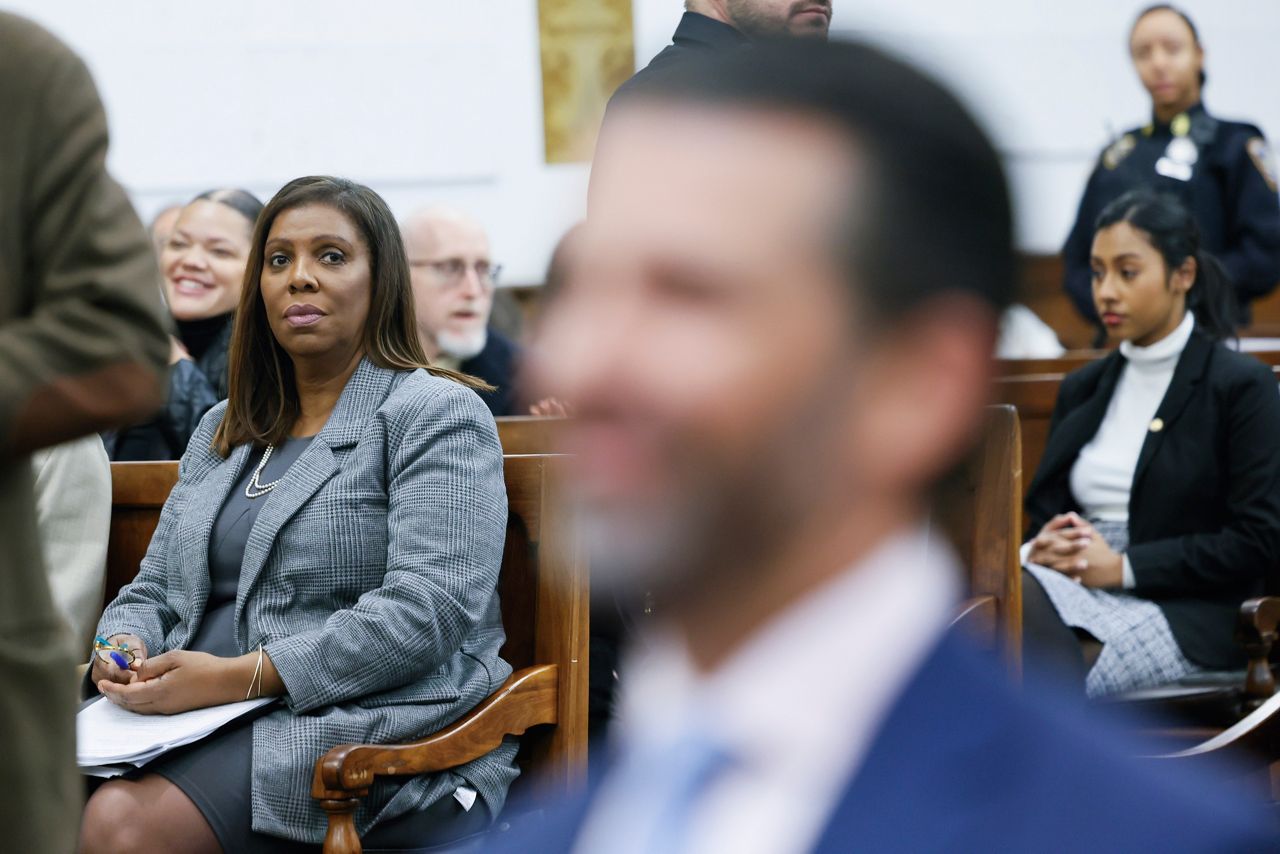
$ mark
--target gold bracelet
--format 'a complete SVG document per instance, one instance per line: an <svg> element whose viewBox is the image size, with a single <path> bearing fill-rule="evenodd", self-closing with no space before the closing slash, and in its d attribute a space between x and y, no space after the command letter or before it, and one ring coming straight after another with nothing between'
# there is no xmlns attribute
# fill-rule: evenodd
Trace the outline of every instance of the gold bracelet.
<svg viewBox="0 0 1280 854"><path fill-rule="evenodd" d="M246 693L245 700L249 700L254 692L254 685L257 684L257 697L261 698L262 682L263 658L263 647L259 643L257 664L248 690Z"/></svg>

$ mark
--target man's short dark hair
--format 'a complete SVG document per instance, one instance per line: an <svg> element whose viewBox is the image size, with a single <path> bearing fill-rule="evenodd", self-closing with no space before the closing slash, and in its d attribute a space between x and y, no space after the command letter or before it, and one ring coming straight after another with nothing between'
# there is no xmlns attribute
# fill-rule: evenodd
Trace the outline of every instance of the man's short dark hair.
<svg viewBox="0 0 1280 854"><path fill-rule="evenodd" d="M967 109L940 84L905 63L869 46L846 42L781 41L710 55L673 70L645 91L641 98L686 101L794 112L829 122L848 136L852 148L866 159L865 180L858 183L859 197L849 199L847 221L834 230L861 300L880 318L897 317L933 297L949 292L970 293L1001 311L1012 299L1016 269L1012 243L1012 216L1005 174L996 150Z"/></svg>

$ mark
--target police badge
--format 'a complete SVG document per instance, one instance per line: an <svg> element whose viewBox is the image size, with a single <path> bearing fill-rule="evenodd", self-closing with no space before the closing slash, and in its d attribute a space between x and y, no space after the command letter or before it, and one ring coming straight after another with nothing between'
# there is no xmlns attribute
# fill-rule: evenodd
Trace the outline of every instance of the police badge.
<svg viewBox="0 0 1280 854"><path fill-rule="evenodd" d="M1179 135L1171 139L1164 154L1157 162L1155 168L1158 174L1181 181L1189 181L1193 173L1192 167L1198 161L1198 149L1194 141L1185 135Z"/></svg>
<svg viewBox="0 0 1280 854"><path fill-rule="evenodd" d="M1196 144L1188 136L1179 136L1173 138L1167 146L1165 154L1172 161L1190 166L1195 164L1198 159L1198 150Z"/></svg>

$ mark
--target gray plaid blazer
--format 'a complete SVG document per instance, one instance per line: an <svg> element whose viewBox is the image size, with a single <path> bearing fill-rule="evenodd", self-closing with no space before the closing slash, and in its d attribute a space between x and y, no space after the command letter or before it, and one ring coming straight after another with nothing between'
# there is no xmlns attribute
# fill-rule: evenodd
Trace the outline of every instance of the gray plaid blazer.
<svg viewBox="0 0 1280 854"><path fill-rule="evenodd" d="M329 421L266 499L246 545L235 611L235 639L243 654L263 645L287 687L286 704L254 722L252 793L253 829L316 844L322 840L327 818L310 797L313 764L329 748L346 742L406 742L443 727L470 710L504 682L512 668L498 656L504 637L496 588L505 535L507 509L501 453L493 418L475 392L424 371L400 372L377 368L365 360L350 379ZM250 446L240 446L225 460L211 450L211 439L226 409L224 402L206 414L181 461L179 481L167 501L138 575L104 612L99 633L135 633L153 654L184 647L195 633L211 590L207 555L213 521L250 456ZM430 805L466 780L496 815L516 774L514 741L453 772L375 784L356 817L360 833L378 821Z"/></svg>

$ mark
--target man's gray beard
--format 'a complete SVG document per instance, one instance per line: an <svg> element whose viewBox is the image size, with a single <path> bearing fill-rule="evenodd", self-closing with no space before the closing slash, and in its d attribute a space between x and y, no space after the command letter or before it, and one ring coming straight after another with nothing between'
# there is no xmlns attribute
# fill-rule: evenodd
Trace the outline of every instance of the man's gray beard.
<svg viewBox="0 0 1280 854"><path fill-rule="evenodd" d="M439 333L435 336L437 345L443 354L456 360L463 361L473 358L483 351L487 343L487 329L482 328L476 333L465 335L456 335L446 332Z"/></svg>
<svg viewBox="0 0 1280 854"><path fill-rule="evenodd" d="M699 483L686 483L678 498L651 509L622 511L578 501L576 508L588 557L593 588L610 593L625 602L635 602L651 594L659 599L679 598L708 585L723 585L729 576L746 583L753 565L768 556L786 537L804 506L788 499L793 493L774 476L757 481L750 472L746 480L704 479Z"/></svg>
<svg viewBox="0 0 1280 854"><path fill-rule="evenodd" d="M793 537L794 531L818 510L812 484L821 479L828 462L814 454L809 439L827 444L821 432L831 417L835 402L820 395L808 405L802 404L794 420L780 426L775 434L761 443L755 456L761 464L728 470L709 467L695 458L685 460L678 469L684 473L674 493L645 507L611 508L580 499L574 503L587 551L593 587L631 601L652 593L658 600L681 597L711 587L730 589L752 582L752 573L768 565Z"/></svg>

